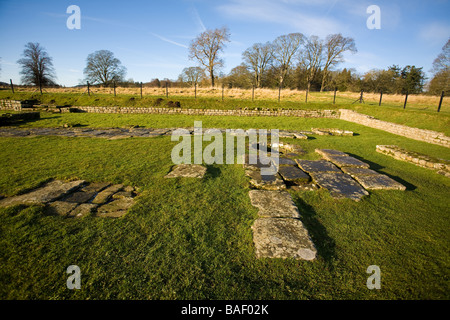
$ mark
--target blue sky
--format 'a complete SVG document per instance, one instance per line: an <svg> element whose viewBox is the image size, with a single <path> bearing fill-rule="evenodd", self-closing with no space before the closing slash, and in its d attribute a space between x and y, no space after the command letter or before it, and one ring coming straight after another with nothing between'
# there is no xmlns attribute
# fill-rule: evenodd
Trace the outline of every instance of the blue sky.
<svg viewBox="0 0 450 320"><path fill-rule="evenodd" d="M42 0L36 1L0 0L0 50L1 64L0 81L20 83L19 66L15 63L20 58L26 42L39 42L53 58L58 83L68 86L77 85L82 78L87 55L95 51L104 49L112 51L127 69L127 77L144 83L154 78L176 79L184 67L196 65L188 59L189 42L204 30L227 26L231 33L231 40L222 54L226 64L222 72L227 73L242 62L241 53L253 43L271 41L280 35L296 32L324 37L328 34L338 33L355 38L358 54L346 54L346 62L337 67L355 68L360 74L375 68L382 69L394 64L402 66L415 65L428 73L434 60L450 36L450 1L442 0L416 1L354 0L175 0L144 1L140 0L117 1L92 0L88 1L64 0L52 1ZM65 26L69 15L66 11L69 5L78 5L81 10L81 30L70 30ZM381 10L381 30L369 30L366 25L369 15L365 10L371 5L378 5Z"/></svg>

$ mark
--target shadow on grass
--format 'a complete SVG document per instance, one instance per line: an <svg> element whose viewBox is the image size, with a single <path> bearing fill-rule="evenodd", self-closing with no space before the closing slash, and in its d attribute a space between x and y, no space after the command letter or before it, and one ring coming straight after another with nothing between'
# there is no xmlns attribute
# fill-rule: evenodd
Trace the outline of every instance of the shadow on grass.
<svg viewBox="0 0 450 320"><path fill-rule="evenodd" d="M313 207L309 205L305 202L296 194L293 198L294 203L295 203L299 210L301 215L301 220L307 229L316 248L318 253L327 263L331 263L335 256L335 249L336 245L334 240L329 236L326 229L317 218L316 213Z"/></svg>
<svg viewBox="0 0 450 320"><path fill-rule="evenodd" d="M370 168L371 169L376 171L381 174L383 174L405 186L407 191L412 191L416 189L418 188L414 185L406 181L399 177L388 174L384 172L380 172L380 170L384 169L385 167L379 165L379 164L372 162L354 154L348 153L348 155L353 157L368 164L369 164Z"/></svg>
<svg viewBox="0 0 450 320"><path fill-rule="evenodd" d="M220 176L221 175L221 171L219 167L212 165L206 165L207 171L206 169L205 178L210 179L214 179Z"/></svg>

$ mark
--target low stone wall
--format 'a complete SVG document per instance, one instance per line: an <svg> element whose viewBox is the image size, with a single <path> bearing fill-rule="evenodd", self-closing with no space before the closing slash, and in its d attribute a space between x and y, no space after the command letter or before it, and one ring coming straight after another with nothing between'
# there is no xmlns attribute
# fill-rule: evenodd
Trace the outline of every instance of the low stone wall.
<svg viewBox="0 0 450 320"><path fill-rule="evenodd" d="M22 105L21 101L9 100L0 100L0 110L5 111L21 111L22 109Z"/></svg>
<svg viewBox="0 0 450 320"><path fill-rule="evenodd" d="M280 110L276 111L262 110L245 110L241 109L237 110L201 109L166 108L146 107L108 107L86 106L75 106L68 108L60 108L62 112L77 112L100 113L127 114L180 114L191 115L232 116L286 116L310 118L330 118L339 119L339 111L327 110ZM0 100L0 110L8 110L21 111L21 107L26 107L23 102L11 100Z"/></svg>
<svg viewBox="0 0 450 320"><path fill-rule="evenodd" d="M440 174L450 177L450 160L440 159L432 157L419 153L406 150L394 145L376 145L376 151L383 154L390 156L398 160L409 162L422 167L435 170Z"/></svg>
<svg viewBox="0 0 450 320"><path fill-rule="evenodd" d="M332 118L339 119L339 112L331 110L283 110L275 111L253 110L230 110L208 109L194 109L172 108L139 107L105 107L83 106L70 107L71 112L107 113L115 113L124 114L128 113L137 114L174 114L218 116L287 116L311 118Z"/></svg>
<svg viewBox="0 0 450 320"><path fill-rule="evenodd" d="M340 109L340 119L364 125L369 127L386 131L398 135L413 139L447 147L450 147L450 138L442 133L434 131L415 128L390 122L379 120L371 116L358 113L352 110L344 109Z"/></svg>

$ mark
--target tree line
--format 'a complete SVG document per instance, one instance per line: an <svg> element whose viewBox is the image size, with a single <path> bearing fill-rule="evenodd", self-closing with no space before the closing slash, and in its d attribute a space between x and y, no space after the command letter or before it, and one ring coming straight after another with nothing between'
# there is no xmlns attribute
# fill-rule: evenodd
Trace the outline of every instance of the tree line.
<svg viewBox="0 0 450 320"><path fill-rule="evenodd" d="M225 27L213 30L207 30L192 40L189 49L189 58L198 65L184 68L177 80L155 79L143 85L154 87L174 86L185 87L198 85L215 87L218 83L229 88L286 88L313 91L335 90L346 91L358 91L392 93L423 93L426 79L423 68L409 65L402 67L394 65L382 70L371 70L361 75L353 69L337 69L338 65L344 61L344 52L357 53L354 39L337 34L332 34L322 39L314 35L308 37L300 33L281 35L272 41L254 44L242 53L242 63L234 68L227 74L222 73L224 62L221 55L230 39L229 29ZM136 86L141 84L130 79L125 81L126 69L110 50L101 50L90 53L86 59L83 83L89 81L92 85L113 86ZM21 67L21 80L24 85L56 86L56 73L53 66L53 60L40 44L28 42L25 46L22 56L17 62ZM427 92L438 95L443 91L450 93L449 83L450 73L450 38L433 63L432 78L427 85Z"/></svg>

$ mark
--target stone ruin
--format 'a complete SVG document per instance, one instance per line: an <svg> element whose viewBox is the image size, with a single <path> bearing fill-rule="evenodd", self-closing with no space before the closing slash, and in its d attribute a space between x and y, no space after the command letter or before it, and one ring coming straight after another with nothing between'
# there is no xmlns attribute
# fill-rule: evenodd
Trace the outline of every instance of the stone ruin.
<svg viewBox="0 0 450 320"><path fill-rule="evenodd" d="M106 182L100 182L88 183L84 180L68 181L54 180L29 192L0 200L0 207L6 207L16 205L44 205L46 213L68 217L81 217L93 214L98 217L118 217L123 216L134 203L134 197L137 195L134 187L118 184L113 184Z"/></svg>

